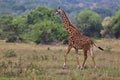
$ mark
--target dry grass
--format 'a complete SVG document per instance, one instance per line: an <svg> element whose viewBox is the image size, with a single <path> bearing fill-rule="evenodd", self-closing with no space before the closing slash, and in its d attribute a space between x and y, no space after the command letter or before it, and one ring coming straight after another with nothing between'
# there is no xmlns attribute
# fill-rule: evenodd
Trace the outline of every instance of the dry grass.
<svg viewBox="0 0 120 80"><path fill-rule="evenodd" d="M10 43L0 42L0 80L120 80L120 48L120 40L116 40L114 39L110 40L106 39L101 39L103 40L98 40L97 39L96 44L104 48L105 50L106 51L101 51L96 48L94 49L95 53L95 57L98 68L96 69L93 68L92 63L91 57L89 56L87 61L86 64L86 69L83 70L77 69L76 64L74 53L74 49L73 48L68 56L67 64L68 68L66 69L62 69L62 67L64 59L64 54L66 51L67 46L59 45L40 45L17 43ZM79 59L82 64L83 59L83 55L82 50L79 50Z"/></svg>

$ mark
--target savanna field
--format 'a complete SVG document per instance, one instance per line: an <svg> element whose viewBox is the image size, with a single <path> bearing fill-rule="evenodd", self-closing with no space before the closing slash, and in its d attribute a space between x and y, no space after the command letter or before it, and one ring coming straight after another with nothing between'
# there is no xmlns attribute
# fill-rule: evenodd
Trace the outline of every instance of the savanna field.
<svg viewBox="0 0 120 80"><path fill-rule="evenodd" d="M95 58L97 66L97 67L95 70L93 67L93 62L92 62L90 54L88 52L88 58L86 62L85 69L82 70L77 68L76 64L75 53L73 48L67 57L67 67L66 69L62 69L63 64L64 60L64 53L65 53L67 49L67 45L63 45L59 44L55 45L37 45L33 44L17 43L5 43L4 41L0 41L0 80L120 80L120 40L114 39L102 39L100 40L95 40L94 42L99 46L100 46L105 49L105 51L101 51L95 47L94 48ZM82 65L83 58L83 54L82 50L79 50L79 60Z"/></svg>

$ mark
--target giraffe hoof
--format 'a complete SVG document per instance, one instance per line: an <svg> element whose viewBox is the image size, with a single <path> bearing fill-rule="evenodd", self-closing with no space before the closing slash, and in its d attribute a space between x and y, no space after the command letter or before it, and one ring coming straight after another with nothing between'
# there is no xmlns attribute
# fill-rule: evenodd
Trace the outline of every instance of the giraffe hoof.
<svg viewBox="0 0 120 80"><path fill-rule="evenodd" d="M80 69L83 70L84 68L85 67L81 66Z"/></svg>
<svg viewBox="0 0 120 80"><path fill-rule="evenodd" d="M77 66L78 69L80 69L80 66Z"/></svg>
<svg viewBox="0 0 120 80"><path fill-rule="evenodd" d="M80 70L83 70L83 68L80 68Z"/></svg>
<svg viewBox="0 0 120 80"><path fill-rule="evenodd" d="M95 70L97 67L98 66L94 66Z"/></svg>
<svg viewBox="0 0 120 80"><path fill-rule="evenodd" d="M68 67L65 65L63 65L63 69L66 69Z"/></svg>

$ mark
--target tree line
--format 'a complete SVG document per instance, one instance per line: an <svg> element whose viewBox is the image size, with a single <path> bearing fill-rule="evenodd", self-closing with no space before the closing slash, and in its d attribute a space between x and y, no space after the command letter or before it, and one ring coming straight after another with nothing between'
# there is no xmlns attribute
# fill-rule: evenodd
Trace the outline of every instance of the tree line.
<svg viewBox="0 0 120 80"><path fill-rule="evenodd" d="M3 15L0 16L0 38L1 40L5 40L8 42L13 42L17 41L26 42L34 42L37 44L41 43L45 44L49 44L53 42L61 42L66 43L66 42L68 35L66 31L62 22L62 21L59 16L52 16L51 14L53 10L53 9L46 7L39 7L27 13L23 14L19 16ZM82 11L76 15L76 19L71 21L73 21L77 24L75 24L82 34L95 38L107 37L114 38L119 38L120 36L120 11L117 12L114 16L110 17L109 16L104 18L103 20L100 16L100 15L93 11L89 10L84 10Z"/></svg>

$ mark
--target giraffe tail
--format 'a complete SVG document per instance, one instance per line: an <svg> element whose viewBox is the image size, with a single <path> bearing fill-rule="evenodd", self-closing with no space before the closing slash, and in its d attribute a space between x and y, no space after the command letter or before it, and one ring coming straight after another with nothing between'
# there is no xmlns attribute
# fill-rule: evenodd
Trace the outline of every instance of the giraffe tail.
<svg viewBox="0 0 120 80"><path fill-rule="evenodd" d="M97 47L101 50L104 51L104 49L100 47Z"/></svg>
<svg viewBox="0 0 120 80"><path fill-rule="evenodd" d="M98 47L93 41L94 46L103 51L104 51L104 49L100 47Z"/></svg>

